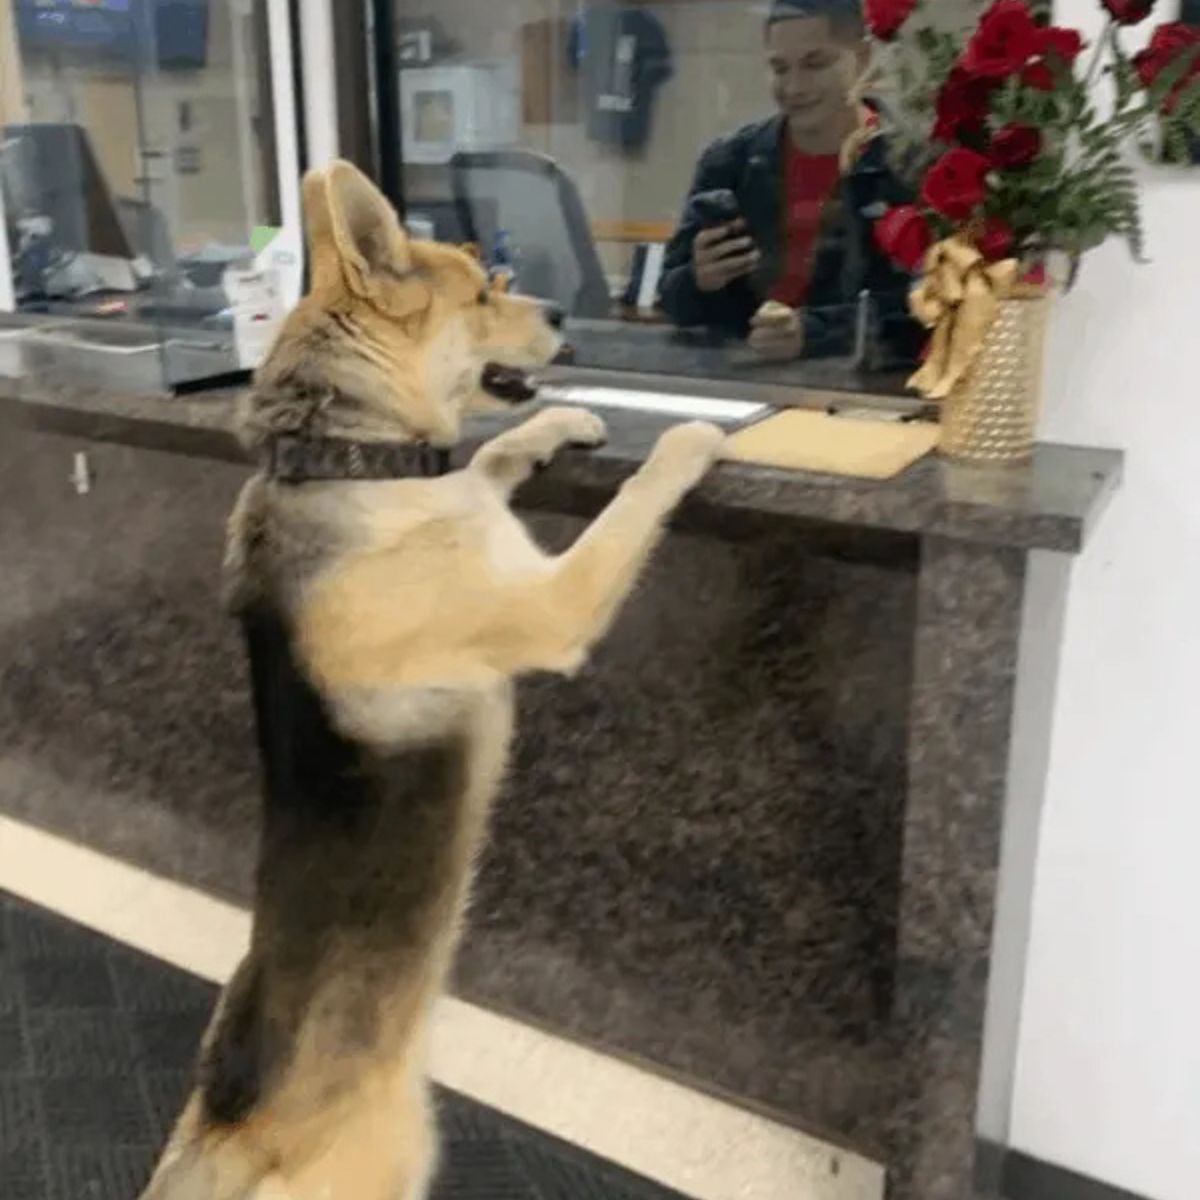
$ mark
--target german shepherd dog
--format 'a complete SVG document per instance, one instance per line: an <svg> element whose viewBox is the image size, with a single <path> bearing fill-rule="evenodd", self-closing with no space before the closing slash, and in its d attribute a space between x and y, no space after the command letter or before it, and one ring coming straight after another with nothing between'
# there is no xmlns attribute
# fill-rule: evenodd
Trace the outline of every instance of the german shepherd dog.
<svg viewBox="0 0 1200 1200"><path fill-rule="evenodd" d="M481 403L485 364L523 370L549 363L562 342L539 303L492 288L478 262L463 249L409 240L389 204L355 167L339 162L303 184L313 285L284 326L241 416L242 439L268 464L246 485L230 521L226 567L226 598L246 630L264 770L265 811L250 950L219 1002L200 1053L196 1084L142 1200L422 1200L435 1167L436 1149L425 1065L429 1014L445 985L490 804L501 779L513 725L513 679L527 671L576 672L629 595L673 508L718 457L724 437L711 424L684 424L665 432L647 461L568 551L554 557L540 551L508 506L513 490L563 445L595 446L606 437L602 421L582 408L550 407L481 447L465 470L435 478L360 477L373 452L455 444L464 412ZM270 453L284 438L346 468L281 479Z"/></svg>

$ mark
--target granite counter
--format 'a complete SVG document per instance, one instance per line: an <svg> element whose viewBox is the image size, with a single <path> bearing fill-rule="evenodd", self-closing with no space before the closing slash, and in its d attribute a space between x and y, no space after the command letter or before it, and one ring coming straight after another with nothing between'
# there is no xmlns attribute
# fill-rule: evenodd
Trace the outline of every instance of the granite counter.
<svg viewBox="0 0 1200 1200"><path fill-rule="evenodd" d="M1122 457L1115 451L1042 444L1029 469L982 471L927 457L891 481L858 480L725 463L704 482L692 502L694 506L864 527L907 534L946 536L1000 546L1077 553L1120 478ZM77 378L44 372L33 378L0 378L0 427L29 429L241 463L245 459L231 431L239 390L220 389L170 397L152 393L119 395L80 383ZM605 411L610 436L607 445L589 453L567 451L531 484L523 499L535 507L574 488L607 495L641 464L658 434L678 418L631 410ZM455 460L462 463L481 441L534 409L517 416L470 420Z"/></svg>
<svg viewBox="0 0 1200 1200"><path fill-rule="evenodd" d="M1070 565L1120 476L1119 454L1044 445L1029 469L986 474L926 459L892 482L868 483L724 464L686 502L647 579L590 667L575 681L535 678L521 685L521 726L455 983L461 995L660 1069L887 1160L892 1200L953 1200L997 1194L994 1173L975 1147L980 1112L1003 1111L1018 985L999 988L992 970L999 870L1024 888L1033 853L1005 834L1015 808L1037 810L1041 785L1009 793L1015 691L1035 712L1053 686L1053 670L1017 678L1031 551L1047 564L1053 586L1036 590L1051 662ZM6 577L0 620L0 809L235 900L249 896L254 842L256 771L240 647L215 604L222 521L246 472L229 429L233 393L119 397L47 377L0 384L0 538ZM541 541L564 546L641 460L668 417L612 410L607 447L566 454L522 492L521 504ZM73 455L85 452L92 468L87 496L69 486ZM460 456L496 427L473 423Z"/></svg>

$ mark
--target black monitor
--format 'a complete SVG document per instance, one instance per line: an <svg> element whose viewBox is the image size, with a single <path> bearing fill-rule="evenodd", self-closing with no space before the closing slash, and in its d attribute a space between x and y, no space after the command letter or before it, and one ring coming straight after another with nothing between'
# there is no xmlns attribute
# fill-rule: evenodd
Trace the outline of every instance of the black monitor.
<svg viewBox="0 0 1200 1200"><path fill-rule="evenodd" d="M0 152L0 182L3 186L6 215L11 223L23 218L44 217L49 221L48 235L57 251L85 253L130 260L135 256L121 224L114 199L93 152L87 134L80 126L72 124L28 124L4 126Z"/></svg>
<svg viewBox="0 0 1200 1200"><path fill-rule="evenodd" d="M24 53L46 52L56 54L72 50L84 51L93 59L103 59L128 67L153 57L162 68L201 69L207 64L208 53L210 0L14 0L15 27Z"/></svg>

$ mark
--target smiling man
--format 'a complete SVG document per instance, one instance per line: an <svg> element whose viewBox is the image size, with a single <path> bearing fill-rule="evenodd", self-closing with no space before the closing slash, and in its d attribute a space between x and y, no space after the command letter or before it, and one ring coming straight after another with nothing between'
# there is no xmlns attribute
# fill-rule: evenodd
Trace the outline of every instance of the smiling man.
<svg viewBox="0 0 1200 1200"><path fill-rule="evenodd" d="M778 114L719 139L702 154L680 223L667 251L659 303L678 326L703 326L747 340L761 357L774 360L851 354L860 297L865 289L872 297L876 333L890 359L913 361L923 336L906 311L910 281L874 246L873 222L888 207L912 198L888 166L883 141L862 136L874 121L874 109L853 99L856 81L867 60L859 0L774 0L768 13L764 39L769 82Z"/></svg>

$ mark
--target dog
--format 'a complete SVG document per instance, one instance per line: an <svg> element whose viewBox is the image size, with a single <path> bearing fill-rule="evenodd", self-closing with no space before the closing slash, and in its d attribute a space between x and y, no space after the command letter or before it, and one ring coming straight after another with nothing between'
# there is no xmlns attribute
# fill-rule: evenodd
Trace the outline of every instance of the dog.
<svg viewBox="0 0 1200 1200"><path fill-rule="evenodd" d="M492 286L478 261L459 248L410 240L384 196L352 165L340 161L303 182L312 286L283 327L240 415L240 436L266 466L246 484L229 522L225 571L226 600L246 632L264 773L264 817L250 950L219 1001L200 1051L196 1083L142 1200L423 1200L438 1158L425 1061L431 1010L445 986L490 805L500 783L513 727L513 681L527 671L577 672L627 599L676 505L719 457L724 435L712 425L691 422L666 431L645 463L569 550L553 557L540 550L508 506L515 489L564 445L597 446L606 437L602 420L582 408L550 407L480 447L465 469L435 477L397 477L396 461L457 443L464 414L490 403L482 385L490 363L519 372L548 364L563 341L543 305Z"/></svg>

